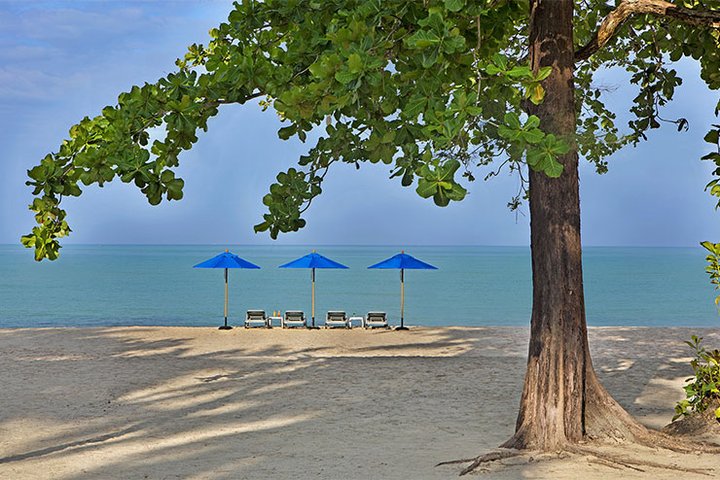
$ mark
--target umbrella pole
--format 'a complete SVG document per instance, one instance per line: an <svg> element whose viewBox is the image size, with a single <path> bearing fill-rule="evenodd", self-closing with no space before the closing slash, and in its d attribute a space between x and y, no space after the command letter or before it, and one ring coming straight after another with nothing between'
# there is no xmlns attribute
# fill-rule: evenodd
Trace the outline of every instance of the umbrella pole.
<svg viewBox="0 0 720 480"><path fill-rule="evenodd" d="M228 325L228 270L226 267L224 270L225 285L225 289L224 316L224 325L218 328L221 330L228 330L233 328Z"/></svg>
<svg viewBox="0 0 720 480"><path fill-rule="evenodd" d="M312 276L311 299L312 297L311 304L311 312L312 324L312 328L315 328L315 268L312 268Z"/></svg>
<svg viewBox="0 0 720 480"><path fill-rule="evenodd" d="M401 316L401 322L400 327L396 328L396 330L408 330L408 328L404 326L404 303L405 299L404 288L404 269L400 269L401 289L401 306L400 310Z"/></svg>

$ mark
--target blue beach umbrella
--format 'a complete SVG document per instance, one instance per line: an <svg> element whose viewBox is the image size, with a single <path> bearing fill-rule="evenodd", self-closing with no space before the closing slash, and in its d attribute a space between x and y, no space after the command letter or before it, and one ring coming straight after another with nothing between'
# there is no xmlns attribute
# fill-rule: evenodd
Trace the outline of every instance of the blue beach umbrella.
<svg viewBox="0 0 720 480"><path fill-rule="evenodd" d="M225 288L224 319L224 325L218 328L225 331L233 328L228 325L228 269L233 268L255 269L259 269L260 267L239 257L226 250L226 251L214 257L196 265L192 268L220 268L224 269Z"/></svg>
<svg viewBox="0 0 720 480"><path fill-rule="evenodd" d="M279 268L307 268L312 269L311 280L312 280L311 297L312 298L311 307L312 327L315 328L315 269L347 269L348 267L321 255L314 251L309 254L288 263L279 266Z"/></svg>
<svg viewBox="0 0 720 480"><path fill-rule="evenodd" d="M378 263L368 267L370 269L400 269L401 289L401 324L398 330L408 330L404 325L404 269L423 269L434 270L438 268L420 260L419 260L403 251L396 255Z"/></svg>

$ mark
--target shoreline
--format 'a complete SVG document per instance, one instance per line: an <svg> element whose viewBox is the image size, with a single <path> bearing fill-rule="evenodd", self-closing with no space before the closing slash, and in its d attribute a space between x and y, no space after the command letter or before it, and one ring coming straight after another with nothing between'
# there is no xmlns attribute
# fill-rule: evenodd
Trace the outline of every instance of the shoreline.
<svg viewBox="0 0 720 480"><path fill-rule="evenodd" d="M461 466L434 467L439 462L474 456L494 448L512 435L525 367L529 327L417 327L407 331L236 329L223 333L215 327L150 327L0 328L0 380L3 409L0 413L0 477L17 479L236 478L309 478L334 479L399 478L435 479L456 478ZM627 410L646 425L657 429L671 421L673 404L683 396L682 383L689 374L690 349L681 342L699 332L710 349L720 346L720 329L673 327L589 327L590 345L596 370L607 389ZM492 470L486 478L608 478L620 472L595 463L560 458ZM679 456L649 449L623 449L620 454L720 471L717 455ZM677 478L677 472L650 469L646 472L622 471L625 478Z"/></svg>
<svg viewBox="0 0 720 480"><path fill-rule="evenodd" d="M35 330L92 329L129 329L140 328L163 329L204 329L217 330L221 322L216 324L200 325L142 324L73 325L21 326L0 326L0 331ZM704 326L682 325L677 326L657 325L588 325L588 329L632 329L703 330L711 331L720 330L720 317L718 317L718 326ZM469 330L478 329L523 329L530 330L529 319L526 325L446 325L404 324L410 329L428 330L439 329L465 329ZM246 328L240 323L236 324L229 321L232 330L252 330L267 331L284 330L278 326L268 329L258 327ZM335 328L325 329L322 323L317 326L316 331L334 330L343 331L349 330L354 331L372 331L372 329L364 329L358 326L354 326L350 329ZM302 328L285 328L289 331L302 331ZM393 330L400 325L391 324L389 330ZM380 328L373 331L380 331Z"/></svg>

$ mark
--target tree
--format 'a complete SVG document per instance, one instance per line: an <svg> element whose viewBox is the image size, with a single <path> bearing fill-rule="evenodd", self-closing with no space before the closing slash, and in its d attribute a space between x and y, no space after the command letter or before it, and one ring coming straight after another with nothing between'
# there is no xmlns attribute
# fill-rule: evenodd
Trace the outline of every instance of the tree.
<svg viewBox="0 0 720 480"><path fill-rule="evenodd" d="M512 209L529 199L533 277L533 302L528 365L515 434L504 446L549 451L570 447L587 438L616 438L671 447L673 442L635 422L608 394L595 376L589 352L583 295L578 174L579 155L593 163L600 174L607 170L606 157L624 146L646 140L646 132L668 122L686 130L686 119L665 120L660 113L682 81L671 64L686 56L700 61L702 78L711 89L720 89L720 0L618 0L614 6L602 1L494 0L309 0L244 0L236 4L227 21L212 31L209 45L192 45L173 73L153 84L133 87L94 119L86 118L70 129L70 138L28 172L36 197L31 206L39 225L22 242L40 259L58 257L58 239L71 232L59 203L64 195L80 196L82 185L100 184L117 178L137 185L152 204L182 198L183 181L173 174L181 152L190 148L223 104L242 104L258 97L264 109L273 108L287 124L277 132L282 140L295 136L304 142L310 130L324 130L323 135L299 162L300 168L281 173L263 200L269 211L254 229L276 235L304 227L302 213L322 190L322 181L333 163L383 162L405 187L416 184L416 193L442 206L463 199L477 169L496 163L486 178L505 168L521 177L521 191L508 203ZM614 115L603 103L603 89L592 82L595 74L605 68L625 68L637 89L627 133L620 134ZM720 198L720 125L713 125L704 139L719 149L703 157L718 165L708 189ZM165 128L165 136L151 143L148 129Z"/></svg>

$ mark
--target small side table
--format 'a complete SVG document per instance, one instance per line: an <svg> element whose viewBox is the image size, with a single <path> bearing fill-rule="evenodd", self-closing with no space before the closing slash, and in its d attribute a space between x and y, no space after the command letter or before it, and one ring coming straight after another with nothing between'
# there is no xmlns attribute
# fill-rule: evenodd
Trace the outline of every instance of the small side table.
<svg viewBox="0 0 720 480"><path fill-rule="evenodd" d="M267 317L268 323L268 327L271 328L273 327L273 321L275 321L279 322L280 326L284 328L284 321L282 316L269 316L271 317Z"/></svg>
<svg viewBox="0 0 720 480"><path fill-rule="evenodd" d="M348 319L348 324L352 329L352 322L354 321L359 322L362 327L365 328L365 317L363 316L353 316Z"/></svg>

